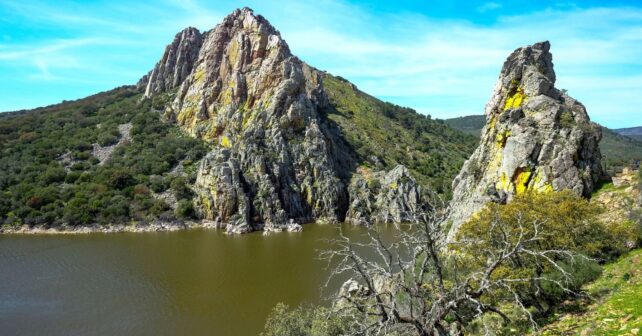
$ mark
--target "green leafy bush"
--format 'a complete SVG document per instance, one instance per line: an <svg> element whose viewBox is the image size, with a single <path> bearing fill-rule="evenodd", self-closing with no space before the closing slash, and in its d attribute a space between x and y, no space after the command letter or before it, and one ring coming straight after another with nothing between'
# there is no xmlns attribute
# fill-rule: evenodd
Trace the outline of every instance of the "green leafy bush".
<svg viewBox="0 0 642 336"><path fill-rule="evenodd" d="M292 310L286 305L280 302L273 310L267 319L262 336L301 336L305 335L322 336L344 335L347 328L348 321L340 319L334 316L329 309L321 306L298 307Z"/></svg>
<svg viewBox="0 0 642 336"><path fill-rule="evenodd" d="M178 203L176 208L175 210L175 214L178 218L183 219L195 218L195 213L192 202L189 200L185 199L181 199Z"/></svg>
<svg viewBox="0 0 642 336"><path fill-rule="evenodd" d="M154 200L148 188L157 191L165 190L170 186L166 176L175 165L184 160L197 163L208 149L203 142L182 134L177 127L162 121L158 113L152 110L149 101L141 101L141 93L130 87L123 87L83 99L10 115L0 120L0 213L0 225L14 226L24 224L56 227L63 224L80 225L128 223L132 221L145 221L163 216L173 216L166 203ZM103 165L99 165L99 161L92 153L94 142L103 146L115 144L120 136L118 125L132 123L132 141L116 147L108 161ZM190 189L184 184L179 188L181 196L187 198ZM151 174L159 177L150 178Z"/></svg>

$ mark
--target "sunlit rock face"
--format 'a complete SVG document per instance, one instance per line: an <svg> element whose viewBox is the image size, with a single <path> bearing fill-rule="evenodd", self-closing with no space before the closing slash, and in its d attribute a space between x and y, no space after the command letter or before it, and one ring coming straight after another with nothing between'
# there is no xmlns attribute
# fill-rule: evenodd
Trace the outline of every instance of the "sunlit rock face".
<svg viewBox="0 0 642 336"><path fill-rule="evenodd" d="M486 124L482 132L479 146L463 167L453 183L453 194L450 237L454 235L459 226L488 202L508 202L516 195L527 191L544 192L569 189L578 194L588 197L601 173L600 154L598 144L601 138L601 131L598 125L591 122L583 105L555 87L555 76L549 42L542 42L517 49L505 61L492 95L485 108Z"/></svg>
<svg viewBox="0 0 642 336"><path fill-rule="evenodd" d="M168 45L161 59L150 73L144 77L142 83L138 86L145 86L145 96L150 96L156 93L165 92L171 90L180 86L190 73L199 53L203 41L201 33L196 29L191 27L185 29L177 34L172 43Z"/></svg>
<svg viewBox="0 0 642 336"><path fill-rule="evenodd" d="M279 32L262 17L245 8L234 11L212 30L201 34L188 29L178 35L154 70L148 76L146 95L151 98L160 94L170 94L173 98L164 111L164 118L179 125L190 135L203 139L211 144L213 150L202 160L195 185L197 210L201 216L232 233L242 233L256 230L279 231L286 229L289 223L317 220L333 222L344 220L349 206L348 184L352 173L345 168L354 165L338 130L330 125L324 115L329 103L322 86L322 74L293 56ZM391 221L400 216L390 216ZM368 222L375 219L366 216Z"/></svg>

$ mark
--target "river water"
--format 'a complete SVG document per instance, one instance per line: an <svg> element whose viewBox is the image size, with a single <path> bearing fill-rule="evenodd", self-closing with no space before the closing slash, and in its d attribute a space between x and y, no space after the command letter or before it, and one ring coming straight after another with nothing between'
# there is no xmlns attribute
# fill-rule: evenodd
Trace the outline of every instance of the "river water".
<svg viewBox="0 0 642 336"><path fill-rule="evenodd" d="M267 315L279 301L294 306L304 303L319 303L332 292L319 290L327 278L326 262L318 259L318 251L329 248L327 239L338 236L337 227L330 225L308 224L301 233L281 233L267 236L257 233L229 237L219 230L195 230L167 232L57 235L14 235L0 236L0 335L258 335L262 329ZM360 236L365 229L344 226L344 233L349 236ZM340 282L336 280L332 287L336 290Z"/></svg>

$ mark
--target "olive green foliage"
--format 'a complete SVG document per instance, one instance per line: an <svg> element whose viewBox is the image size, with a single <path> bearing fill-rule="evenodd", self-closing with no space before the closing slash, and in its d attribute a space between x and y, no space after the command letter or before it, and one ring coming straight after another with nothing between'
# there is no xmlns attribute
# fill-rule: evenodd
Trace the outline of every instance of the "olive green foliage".
<svg viewBox="0 0 642 336"><path fill-rule="evenodd" d="M183 134L176 128L161 121L157 112L152 112L149 101L141 101L141 93L130 87L122 87L83 99L28 111L10 114L0 119L0 225L15 226L26 224L54 227L64 224L77 225L126 223L133 221L145 221L162 217L168 219L175 217L167 204L154 198L151 191L162 191L169 187L169 171L182 160L196 163L204 154L207 148L200 142ZM131 140L116 147L108 161L102 166L92 153L93 144L104 146L116 144L121 136L117 126L132 123ZM181 195L186 193L181 189Z"/></svg>
<svg viewBox="0 0 642 336"><path fill-rule="evenodd" d="M607 128L602 127L602 139L600 143L600 148L602 155L602 162L609 173L611 173L623 166L642 160L642 140L627 136L621 135ZM486 121L484 115L473 115L470 116L448 119L444 121L452 127L479 137ZM568 126L573 121L569 121Z"/></svg>
<svg viewBox="0 0 642 336"><path fill-rule="evenodd" d="M614 223L605 223L599 218L604 209L568 191L546 193L528 193L516 196L513 201L505 205L492 203L462 226L458 234L458 240L473 242L456 248L470 270L481 269L485 266L489 251L496 251L506 239L513 244L524 237L532 237L537 229L541 238L533 241L525 241L522 246L532 251L569 251L573 253L550 253L546 256L558 266L524 254L502 265L494 272L493 277L508 282L503 290L491 292L484 299L490 302L513 301L516 294L525 306L533 308L536 319L544 319L554 311L562 301L580 292L583 285L596 279L601 273L599 262L610 260L626 250L625 243L631 234L625 226ZM513 325L503 326L512 328L519 327L523 329L531 326L527 323L519 324L520 318L516 318ZM514 279L539 279L531 282L518 281ZM475 328L475 323L471 323L470 328Z"/></svg>
<svg viewBox="0 0 642 336"><path fill-rule="evenodd" d="M468 222L462 226L459 232L460 239L479 237L491 238L467 248L467 252L473 255L495 243L492 238L496 238L495 234L506 235L510 238L517 239L520 235L535 229L533 225L526 225L522 223L538 223L538 228L544 237L537 245L539 249L555 249L573 251L604 260L620 253L627 248L622 244L626 241L627 233L622 231L615 223L604 223L598 216L604 211L602 207L576 195L569 190L559 192L539 193L531 192L516 196L510 203L506 204L489 203L486 208L477 214ZM501 228L496 226L497 223L502 223Z"/></svg>
<svg viewBox="0 0 642 336"><path fill-rule="evenodd" d="M568 111L565 111L561 113L559 118L560 126L564 128L571 128L575 125L575 121L572 112Z"/></svg>
<svg viewBox="0 0 642 336"><path fill-rule="evenodd" d="M181 199L178 203L176 208L175 210L175 214L178 218L182 219L186 219L193 218L195 215L195 211L193 205L191 201L186 199Z"/></svg>
<svg viewBox="0 0 642 336"><path fill-rule="evenodd" d="M341 319L333 315L330 309L320 306L312 306L306 307L302 306L292 309L280 302L273 310L267 319L262 336L302 336L306 335L315 336L326 336L343 335L347 329L347 325L348 321Z"/></svg>
<svg viewBox="0 0 642 336"><path fill-rule="evenodd" d="M623 245L630 234L625 226L603 221L603 209L569 191L543 193L525 193L517 196L507 205L491 203L460 228L457 237L441 249L418 252L413 248L409 248L419 258L406 264L412 269L393 272L381 265L372 267L373 260L360 254L351 259L359 266L356 276L377 278L388 285L379 288L370 286L369 293L376 291L387 300L394 300L394 304L384 302L384 307L417 307L418 303L424 302L431 308L427 311L443 314L441 325L460 324L464 334L481 334L491 330L498 334L525 334L531 330L535 322L541 326L548 322L572 300L586 300L583 290L587 284L599 278L602 271L601 263L612 259L627 248ZM277 306L268 320L264 335L331 335L354 332L354 326L374 325L379 317L375 297L364 298L350 302L366 302L363 306L346 306L345 302L329 310L335 314L329 314L327 308L315 307L290 309L282 305ZM418 242L423 246L432 240L432 225L418 226L394 246L403 246ZM385 292L395 288L414 288L415 282L411 276L416 268L432 259L440 267L428 268L418 283L420 290L410 291L420 300L410 304L412 299L401 291ZM337 328L319 332L315 327L325 316L334 316L327 322ZM408 323L411 319L402 308L397 319L387 319L380 323ZM345 245L347 256L355 256L356 247ZM629 272L618 276L625 281L637 275ZM452 309L446 314L439 308L439 301ZM396 250L392 245L379 250L388 253ZM346 269L350 263L340 264L336 269ZM376 246L386 246L378 237ZM368 245L359 244L359 251ZM399 272L407 275L403 277L398 276ZM392 308L385 308L390 315Z"/></svg>
<svg viewBox="0 0 642 336"><path fill-rule="evenodd" d="M373 166L377 164L370 158L374 157L384 166L379 168L391 169L398 164L404 164L420 183L441 194L450 195L452 181L465 161L473 151L478 141L472 136L451 128L442 121L432 120L430 116L420 114L413 110L383 102L360 91L344 79L326 74L323 79L323 86L329 97L332 107L328 113L328 118L338 125L346 139L355 152L360 165Z"/></svg>

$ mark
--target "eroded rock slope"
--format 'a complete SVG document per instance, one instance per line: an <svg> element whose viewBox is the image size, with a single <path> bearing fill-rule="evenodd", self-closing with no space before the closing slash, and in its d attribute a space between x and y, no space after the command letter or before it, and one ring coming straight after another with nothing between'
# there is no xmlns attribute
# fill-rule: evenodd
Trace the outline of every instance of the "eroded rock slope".
<svg viewBox="0 0 642 336"><path fill-rule="evenodd" d="M212 30L202 34L191 28L179 33L158 64L147 77L146 96L151 98L159 94L171 94L173 99L164 110L164 118L179 125L190 135L204 139L211 144L212 150L202 161L195 185L197 210L201 216L232 233L241 233L255 230L280 231L293 221L302 222L321 220L333 222L346 220L346 215L356 217L350 222L399 221L404 219L403 211L420 208L423 203L412 178L403 167L396 169L385 180L403 177L402 189L388 192L389 196L375 196L382 199L366 207L349 194L350 179L360 178L354 171L357 164L349 146L341 136L341 132L323 116L329 108L328 98L322 87L322 74L292 55L286 42L281 38L280 33L263 18L245 8L233 12ZM410 191L410 195L395 195L402 191ZM351 204L358 208L349 210Z"/></svg>
<svg viewBox="0 0 642 336"><path fill-rule="evenodd" d="M598 144L601 138L601 131L598 125L591 122L583 105L554 86L556 80L549 43L541 42L533 45L517 49L505 61L492 95L485 109L486 125L482 131L479 146L453 182L452 220L451 237L459 225L489 202L508 202L515 195L530 190L540 192L569 189L578 194L588 197L601 173L600 154Z"/></svg>

